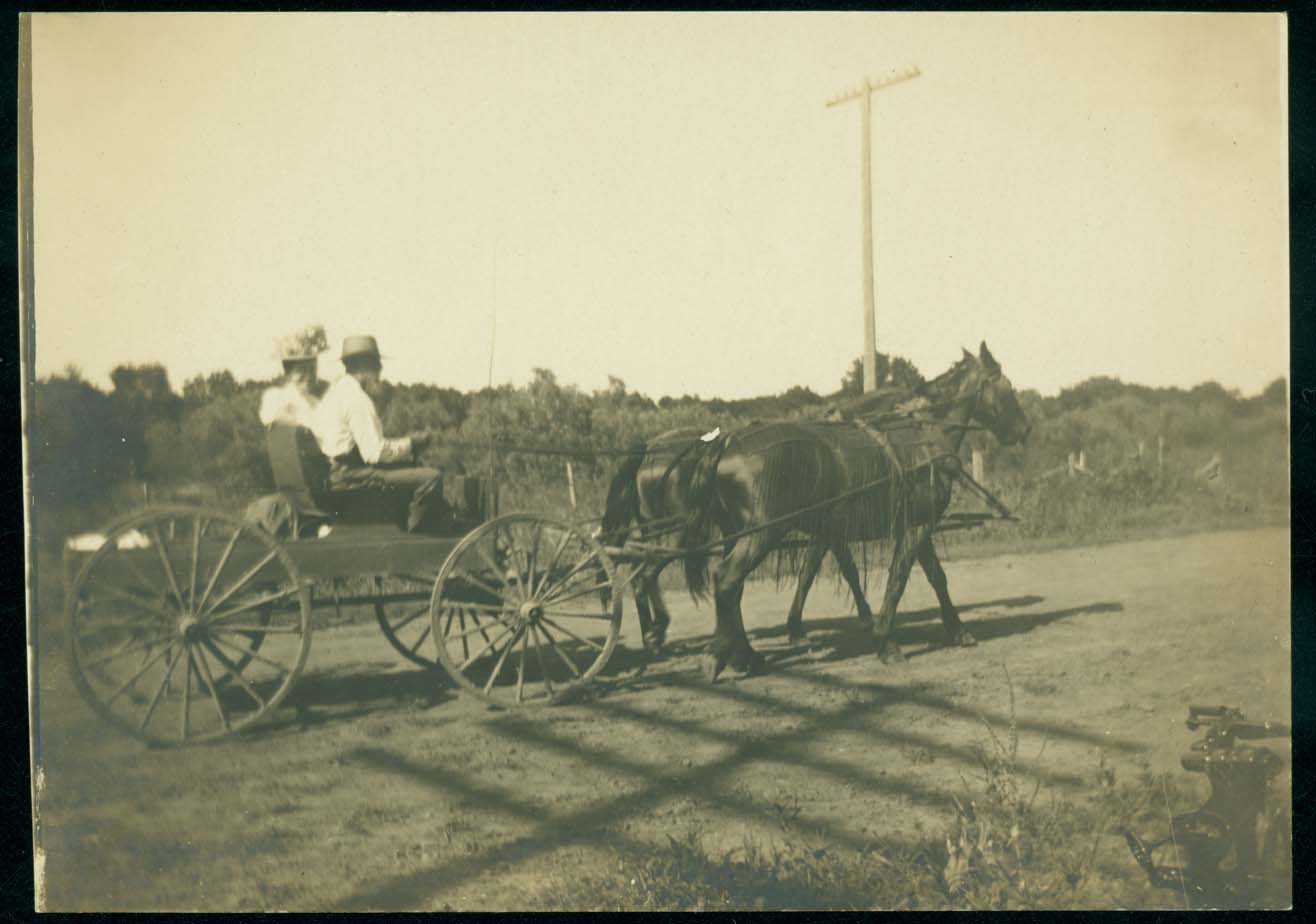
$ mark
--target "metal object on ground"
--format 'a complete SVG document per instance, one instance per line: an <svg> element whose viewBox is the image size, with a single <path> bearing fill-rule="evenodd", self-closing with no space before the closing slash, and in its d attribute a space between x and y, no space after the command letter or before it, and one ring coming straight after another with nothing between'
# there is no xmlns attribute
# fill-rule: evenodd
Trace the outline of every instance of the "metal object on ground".
<svg viewBox="0 0 1316 924"><path fill-rule="evenodd" d="M1154 886L1181 892L1188 904L1198 908L1286 908L1291 904L1291 765L1288 752L1290 728L1277 723L1248 721L1241 711L1229 707L1191 705L1186 726L1191 731L1205 730L1205 734L1180 760L1185 771L1206 774L1211 786L1210 796L1199 809L1172 817L1167 836L1147 843L1126 828L1123 833L1133 855ZM1249 746L1238 742L1266 740L1267 745Z"/></svg>

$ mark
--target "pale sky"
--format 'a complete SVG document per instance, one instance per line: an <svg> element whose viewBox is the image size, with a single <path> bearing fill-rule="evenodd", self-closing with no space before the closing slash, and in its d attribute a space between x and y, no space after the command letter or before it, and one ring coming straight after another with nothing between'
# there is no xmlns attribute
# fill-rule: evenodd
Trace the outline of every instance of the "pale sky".
<svg viewBox="0 0 1316 924"><path fill-rule="evenodd" d="M382 343L386 378L472 389L487 383L495 308L494 382L525 382L536 365L591 391L613 374L645 394L745 397L803 385L830 393L862 346L860 108L824 104L862 81L916 65L923 75L873 96L877 348L909 357L930 376L985 339L1016 385L1049 393L1097 374L1157 386L1217 381L1252 394L1288 370L1288 271L1285 31L1279 14L790 14L41 14L33 16L38 375L75 364L100 385L119 362L163 362L177 390L192 375L227 368L241 378L274 376L273 341L307 322L324 322L335 351L344 334L374 333ZM336 351L321 361L322 376L337 376Z"/></svg>

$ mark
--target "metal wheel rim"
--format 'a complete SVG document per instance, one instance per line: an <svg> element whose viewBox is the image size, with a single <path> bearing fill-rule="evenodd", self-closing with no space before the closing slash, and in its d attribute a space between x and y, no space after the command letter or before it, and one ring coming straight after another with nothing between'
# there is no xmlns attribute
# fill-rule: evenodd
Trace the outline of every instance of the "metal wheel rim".
<svg viewBox="0 0 1316 924"><path fill-rule="evenodd" d="M291 689L309 654L311 630L311 591L280 542L257 527L221 511L187 506L158 506L136 513L114 522L105 532L105 542L84 562L70 588L65 614L67 657L76 688L96 713L119 730L152 743L176 746L216 739L245 730L278 706ZM142 564L151 556L125 559L118 542L135 534L145 538L161 563L157 581ZM100 604L126 588L133 596L113 612L125 620L96 620L91 614L108 610ZM92 639L121 630L129 639L109 652L95 649ZM204 547L217 556L206 565L201 549L210 536L224 536L224 553L217 553L218 543ZM277 668L273 678L259 678L247 672L253 664ZM279 636L282 661L268 647L267 636ZM126 678L126 688L106 691L107 683ZM143 667L125 662L140 647ZM179 722L168 734L161 729L167 716ZM285 617L277 623L270 615L277 601ZM114 578L133 573L133 585L119 585ZM238 568L249 557L256 557L259 567ZM137 706L117 707L125 698ZM214 712L214 718L202 717L202 709ZM247 703L233 710L234 699ZM112 678L110 665L122 672ZM173 524L166 538L164 524Z"/></svg>
<svg viewBox="0 0 1316 924"><path fill-rule="evenodd" d="M464 536L445 561L436 578L429 611L439 662L457 686L496 707L525 708L552 704L581 689L603 669L620 636L622 606L618 570L600 543L581 529L553 518L527 514L509 514L491 520ZM492 602L472 603L459 598L472 588L462 583L482 579L484 593L493 590L487 569L477 578L466 565L483 543L501 533L514 536L518 528L541 537L539 548L520 548L516 572L531 575L523 595L509 584L501 595L506 616L498 621ZM525 627L524 607L538 600L545 612L509 646L502 646L503 636L519 622L511 617L514 609ZM579 618L564 616L566 604L589 607L578 602L606 589L608 602L599 601L598 612ZM506 673L515 676L512 690L496 686ZM564 549L554 549L542 539L556 534ZM482 662L488 667L488 674L473 669ZM573 653L587 650L592 654L578 659ZM577 631L584 620L592 627ZM576 666L568 673L567 660Z"/></svg>

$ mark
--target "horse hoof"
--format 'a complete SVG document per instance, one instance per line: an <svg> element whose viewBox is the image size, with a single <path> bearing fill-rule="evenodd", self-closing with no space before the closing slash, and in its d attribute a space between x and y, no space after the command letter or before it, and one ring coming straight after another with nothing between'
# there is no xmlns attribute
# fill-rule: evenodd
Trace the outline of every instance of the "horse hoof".
<svg viewBox="0 0 1316 924"><path fill-rule="evenodd" d="M802 645L807 643L808 639L808 635L803 630L788 632L787 641L789 645Z"/></svg>
<svg viewBox="0 0 1316 924"><path fill-rule="evenodd" d="M718 678L725 666L725 661L716 655L710 653L703 655L701 661L702 671L706 682L711 684L716 682Z"/></svg>
<svg viewBox="0 0 1316 924"><path fill-rule="evenodd" d="M962 647L975 647L977 644L975 637L966 629L960 632L958 636L958 644Z"/></svg>
<svg viewBox="0 0 1316 924"><path fill-rule="evenodd" d="M906 659L898 645L894 642L890 642L879 651L879 656L883 664L892 665L904 664Z"/></svg>
<svg viewBox="0 0 1316 924"><path fill-rule="evenodd" d="M873 621L873 617L871 613L866 614L862 612L858 614L857 618L861 625L870 625Z"/></svg>
<svg viewBox="0 0 1316 924"><path fill-rule="evenodd" d="M655 633L651 633L643 635L643 643L647 651L652 654L656 654L660 653L665 643L665 639L661 634Z"/></svg>

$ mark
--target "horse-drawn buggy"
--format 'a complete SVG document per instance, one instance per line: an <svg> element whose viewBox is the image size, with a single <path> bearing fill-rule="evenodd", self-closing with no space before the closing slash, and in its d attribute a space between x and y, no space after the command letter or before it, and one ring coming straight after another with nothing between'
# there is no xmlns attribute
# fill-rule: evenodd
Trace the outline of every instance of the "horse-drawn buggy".
<svg viewBox="0 0 1316 924"><path fill-rule="evenodd" d="M618 566L587 529L548 517L528 514L496 515L497 491L491 479L464 479L466 503L455 508L452 535L417 535L352 511L350 501L325 495L305 430L276 426L270 432L270 454L277 485L298 514L290 536L282 539L230 511L191 506L150 506L114 523L97 538L96 548L66 548L68 656L78 690L103 717L125 732L159 743L188 743L222 736L248 727L270 713L290 691L307 662L318 607L373 606L381 631L402 656L424 667L440 666L464 690L500 706L535 705L557 700L597 675L617 643L622 616Z"/></svg>
<svg viewBox="0 0 1316 924"><path fill-rule="evenodd" d="M349 499L326 495L310 435L287 427L271 429L270 452L276 483L300 520L284 538L228 511L184 506L148 507L112 525L94 548L66 550L68 652L77 688L103 717L129 733L157 742L185 743L227 735L258 722L283 700L306 665L317 607L373 605L382 632L402 656L422 666L440 666L461 689L499 707L555 703L577 692L603 669L620 636L623 592L631 587L646 648L662 648L667 622L656 579L666 565L681 560L692 593L703 594L709 555L721 558L711 587L717 622L707 653L706 672L712 680L726 667L752 673L756 660L740 617L744 580L770 553L795 549L799 584L788 622L791 638L801 635L803 601L826 553L834 556L885 661L901 658L890 629L911 565L919 564L938 595L947 634L953 644L974 644L952 605L930 536L937 529L976 524L995 515L946 513L955 483L969 484L1001 514L1004 508L960 469L957 454L966 429L981 426L1006 443L1025 439L1028 427L1010 385L985 347L916 392L866 399L875 407L838 423L778 421L722 433L675 432L627 450L609 489L607 508L600 519L577 523L525 512L499 515L493 478L467 480L448 535L417 535L390 524L359 523ZM892 542L885 594L876 616L869 609L849 546L874 539Z"/></svg>

